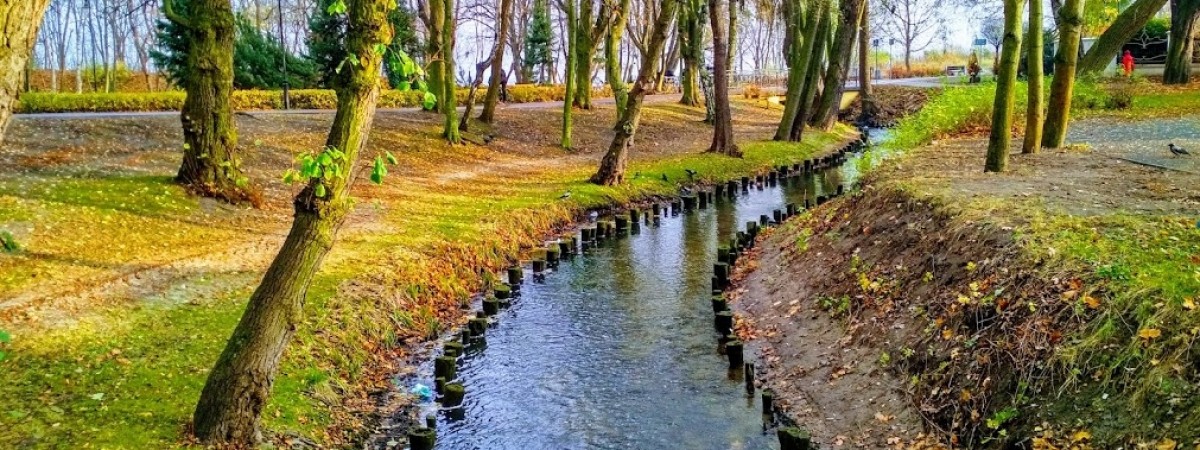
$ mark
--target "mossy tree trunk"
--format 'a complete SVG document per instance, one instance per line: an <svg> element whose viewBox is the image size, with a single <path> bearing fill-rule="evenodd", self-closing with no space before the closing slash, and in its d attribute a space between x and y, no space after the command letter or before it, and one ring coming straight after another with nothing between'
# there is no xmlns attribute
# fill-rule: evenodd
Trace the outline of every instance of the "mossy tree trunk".
<svg viewBox="0 0 1200 450"><path fill-rule="evenodd" d="M1163 75L1163 84L1186 84L1190 81L1192 63L1194 51L1194 40L1197 20L1200 15L1200 0L1171 0L1171 24L1169 32L1169 41L1166 62Z"/></svg>
<svg viewBox="0 0 1200 450"><path fill-rule="evenodd" d="M1027 107L1025 133L1023 139L1022 153L1029 154L1036 153L1040 149L1044 116L1044 100L1043 86L1044 82L1043 63L1044 34L1043 27L1043 0L1029 0L1029 15L1028 36L1026 41L1027 55L1027 74L1028 82Z"/></svg>
<svg viewBox="0 0 1200 450"><path fill-rule="evenodd" d="M514 0L501 0L498 29L495 47L491 59L491 72L488 86L479 120L486 123L494 122L495 111L498 103L502 80L504 51L508 38L508 28L512 13Z"/></svg>
<svg viewBox="0 0 1200 450"><path fill-rule="evenodd" d="M1144 27L1146 23L1156 15L1168 1L1166 0L1137 0L1120 13L1109 26L1097 39L1079 61L1077 69L1077 74L1100 73L1120 53L1123 46Z"/></svg>
<svg viewBox="0 0 1200 450"><path fill-rule="evenodd" d="M1042 148L1059 148L1064 144L1067 130L1078 57L1083 19L1084 0L1066 0L1057 12L1057 20L1059 31L1059 42L1056 50L1054 74L1052 79L1049 99L1046 106L1046 118L1043 131Z"/></svg>
<svg viewBox="0 0 1200 450"><path fill-rule="evenodd" d="M609 24L612 20L615 9L610 7L607 2L601 2L599 13L595 9L595 5L592 0L581 0L577 8L578 16L576 23L575 90L573 106L583 109L591 109L593 62L601 40L609 30Z"/></svg>
<svg viewBox="0 0 1200 450"><path fill-rule="evenodd" d="M578 33L577 24L578 20L577 13L577 0L563 0L564 11L566 23L565 29L567 44L566 54L567 58L565 66L566 72L564 78L565 83L562 119L561 146L565 149L570 149L572 145L572 131L573 121L572 114L573 110L576 78L578 51ZM582 0L586 2L591 0Z"/></svg>
<svg viewBox="0 0 1200 450"><path fill-rule="evenodd" d="M1015 97L1015 88L1019 63L1023 0L1004 0L1004 32L997 77L997 84L994 102L992 123L985 167L986 172L1003 172L1006 168L1012 133L1011 129Z"/></svg>
<svg viewBox="0 0 1200 450"><path fill-rule="evenodd" d="M872 88L872 74L869 60L871 39L869 13L869 2L864 1L859 23L860 27L858 42L859 91L860 105L860 122L865 122L874 115L874 106Z"/></svg>
<svg viewBox="0 0 1200 450"><path fill-rule="evenodd" d="M704 4L699 0L678 0L684 3L683 7L679 9L678 30L679 42L683 69L679 81L682 93L680 103L689 106L696 106L701 105L699 83L699 73L703 68L704 26Z"/></svg>
<svg viewBox="0 0 1200 450"><path fill-rule="evenodd" d="M645 95L654 89L660 58L671 24L675 17L678 0L661 0L658 15L650 32L649 41L643 54L638 75L627 100L625 113L617 122L614 128L615 134L608 150L602 160L598 171L589 181L602 185L619 185L623 180L630 148L639 123L642 105Z"/></svg>
<svg viewBox="0 0 1200 450"><path fill-rule="evenodd" d="M810 13L805 15L801 1L786 2L785 20L795 22L788 25L789 42L786 46L788 53L789 76L783 116L773 139L795 141L800 134L794 129L797 123L803 124L803 119L799 119L805 102L803 94L808 84L809 77L817 75L808 71L817 50L816 42L822 15L826 17L829 6L829 0L816 0L816 4L809 5Z"/></svg>
<svg viewBox="0 0 1200 450"><path fill-rule="evenodd" d="M820 100L812 117L810 124L823 130L830 130L836 122L845 86L856 37L859 31L858 27L865 0L842 0L839 5L839 22L830 50L830 59L824 79L824 87Z"/></svg>
<svg viewBox="0 0 1200 450"><path fill-rule="evenodd" d="M23 76L37 39L37 33L50 0L0 0L0 17L6 17L7 22L0 37L0 146L2 146L7 129L12 117L21 88Z"/></svg>
<svg viewBox="0 0 1200 450"><path fill-rule="evenodd" d="M248 180L240 169L241 160L238 155L236 131L232 116L231 96L233 89L233 45L236 32L232 7L229 0L193 0L188 2L186 11L175 11L173 0L162 3L164 14L184 33L187 44L185 59L186 76L182 80L186 95L180 118L185 142L182 162L175 179L194 194L221 199L232 203L257 202L257 198L248 191Z"/></svg>
<svg viewBox="0 0 1200 450"><path fill-rule="evenodd" d="M714 134L712 142L708 151L735 157L741 157L742 153L734 141L732 120L729 93L729 72L719 64L713 70L713 94L714 98L710 100L714 106ZM721 0L707 0L713 39L713 56L714 62L728 61L728 43L725 36L726 31L721 16ZM737 0L728 0L734 2Z"/></svg>
<svg viewBox="0 0 1200 450"><path fill-rule="evenodd" d="M344 177L313 179L294 199L294 220L284 244L251 297L247 308L207 380L194 413L194 433L203 443L236 446L253 446L261 439L260 416L267 401L282 356L295 331L303 322L303 306L308 288L323 259L332 247L339 229L352 209L350 190L358 171L348 168ZM382 57L374 51L375 45L390 43L392 30L387 18L389 0L346 0L348 20L345 44L348 52L359 55L360 66L342 71L335 80L338 108L325 145L344 151L346 168L356 167L370 132L378 95ZM316 196L318 182L325 184L325 197Z"/></svg>
<svg viewBox="0 0 1200 450"><path fill-rule="evenodd" d="M628 88L622 79L619 55L621 40L627 23L632 0L621 0L618 9L615 13L608 32L605 37L605 73L607 81L612 91L616 108L618 121L624 115L626 103L628 96Z"/></svg>
<svg viewBox="0 0 1200 450"><path fill-rule="evenodd" d="M458 125L456 92L457 85L455 75L454 49L455 45L455 0L437 0L442 8L441 47L442 54L441 73L441 85L442 89L440 106L444 119L443 135L450 144L457 144L461 142L461 137Z"/></svg>
<svg viewBox="0 0 1200 450"><path fill-rule="evenodd" d="M817 19L818 23L816 33L812 39L813 49L809 61L805 83L800 98L800 102L788 141L798 142L802 141L806 123L813 110L813 106L822 79L824 59L826 55L826 42L829 36L829 30L832 18L830 8L822 8ZM825 2L827 6L832 2Z"/></svg>
<svg viewBox="0 0 1200 450"><path fill-rule="evenodd" d="M426 24L426 54L427 60L426 69L428 90L437 97L435 111L442 112L446 99L443 95L445 90L444 83L443 53L446 46L443 42L443 28L446 21L444 4L454 0L429 0L427 5Z"/></svg>

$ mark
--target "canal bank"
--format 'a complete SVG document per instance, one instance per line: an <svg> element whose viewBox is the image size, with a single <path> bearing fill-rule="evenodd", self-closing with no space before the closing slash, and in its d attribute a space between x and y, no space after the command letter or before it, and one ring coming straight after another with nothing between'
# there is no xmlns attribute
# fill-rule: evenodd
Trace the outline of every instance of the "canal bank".
<svg viewBox="0 0 1200 450"><path fill-rule="evenodd" d="M766 232L751 256L740 262L732 306L739 316L741 335L760 355L767 385L776 391L776 403L821 444L873 448L940 445L986 448L1173 448L1194 442L1200 434L1196 411L1195 298L1200 292L1200 229L1196 224L1200 178L1189 172L1130 162L1148 160L1163 165L1189 164L1160 154L1167 142L1194 139L1194 128L1172 125L1196 120L1187 116L1178 120L1119 121L1091 119L1074 121L1070 140L1087 145L1033 155L1013 155L1009 174L983 174L985 139L967 135L916 148L872 171L862 190Z"/></svg>
<svg viewBox="0 0 1200 450"><path fill-rule="evenodd" d="M734 177L727 183L694 185L681 189L682 198L659 197L585 215L580 228L568 228L531 252L523 268L492 277L497 303L490 298L476 299L477 317L464 338L456 334L431 353L439 363L422 366L415 375L398 381L404 388L430 386L436 392L418 409L400 414L408 420L390 420L373 446L388 447L430 434L405 427L417 416L427 417L436 428L437 448L509 448L534 441L549 448L669 448L684 439L688 448L769 448L776 440L771 419L764 424L757 393L747 397L740 362L732 372L713 326L712 278L719 247L747 223L781 219L788 206L815 204L844 191L857 175L857 155L847 150L827 157L792 159L748 177ZM458 405L457 386L465 388L465 399Z"/></svg>

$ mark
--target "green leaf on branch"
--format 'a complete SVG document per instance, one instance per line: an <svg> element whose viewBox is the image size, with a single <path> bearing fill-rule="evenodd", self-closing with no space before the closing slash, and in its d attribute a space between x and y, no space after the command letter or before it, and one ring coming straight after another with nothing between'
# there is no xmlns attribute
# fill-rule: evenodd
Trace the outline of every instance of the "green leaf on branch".
<svg viewBox="0 0 1200 450"><path fill-rule="evenodd" d="M388 47L384 44L382 43L379 43L375 44L374 49L375 53L379 55L384 55L387 51Z"/></svg>
<svg viewBox="0 0 1200 450"><path fill-rule="evenodd" d="M324 198L326 194L326 189L323 183L317 183L314 188L314 195L319 198Z"/></svg>
<svg viewBox="0 0 1200 450"><path fill-rule="evenodd" d="M372 172L370 176L371 181L377 184L382 184L383 178L387 175L387 170L382 158L376 155L373 166Z"/></svg>
<svg viewBox="0 0 1200 450"><path fill-rule="evenodd" d="M346 13L347 7L344 0L336 0L327 7L326 12L330 15L341 15Z"/></svg>
<svg viewBox="0 0 1200 450"><path fill-rule="evenodd" d="M393 165L399 164L398 163L398 159L389 151L385 151L385 154L388 164Z"/></svg>
<svg viewBox="0 0 1200 450"><path fill-rule="evenodd" d="M432 110L436 107L437 103L437 97L433 93L426 91L423 97L423 101L422 105L425 110Z"/></svg>

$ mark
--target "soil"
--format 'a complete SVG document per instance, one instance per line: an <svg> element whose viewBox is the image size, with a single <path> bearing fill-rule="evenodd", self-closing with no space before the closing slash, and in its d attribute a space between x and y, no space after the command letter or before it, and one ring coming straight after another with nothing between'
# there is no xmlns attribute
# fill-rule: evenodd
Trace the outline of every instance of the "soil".
<svg viewBox="0 0 1200 450"><path fill-rule="evenodd" d="M934 143L879 168L865 183L861 193L839 199L766 233L750 256L739 262L731 305L739 315L739 330L758 350L764 383L775 390L783 411L824 445L882 448L915 442L994 446L1015 443L1012 436L1031 436L1037 419L1024 415L1008 437L999 436L987 421L1005 419L1002 411L1018 395L1036 397L1053 373L1047 363L1056 345L1088 318L1061 299L1080 294L1081 274L1061 262L1041 259L1022 249L1014 234L1022 218L992 214L983 221L962 215L958 204L970 200L1041 199L1039 206L1058 214L1086 215L1115 213L1175 217L1200 212L1200 175L1192 172L1194 161L1165 155L1166 141L1200 149L1190 115L1170 124L1159 121L1125 122L1091 119L1074 122L1070 141L1087 144L1021 156L1017 138L1007 174L982 173L987 139L971 136Z"/></svg>
<svg viewBox="0 0 1200 450"><path fill-rule="evenodd" d="M850 123L857 123L871 127L879 128L893 126L899 119L919 111L928 99L936 90L927 88L882 85L871 88L875 107L866 117L865 122L861 120L862 116L862 97L860 96L852 101L848 108L843 109L839 114L839 120Z"/></svg>

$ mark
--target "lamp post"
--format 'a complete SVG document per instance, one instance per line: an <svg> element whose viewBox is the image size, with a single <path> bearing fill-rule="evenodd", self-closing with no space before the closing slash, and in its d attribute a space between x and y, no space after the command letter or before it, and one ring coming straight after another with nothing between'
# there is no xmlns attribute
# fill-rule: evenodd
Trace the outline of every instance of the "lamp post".
<svg viewBox="0 0 1200 450"><path fill-rule="evenodd" d="M283 77L282 90L283 109L290 109L289 76L287 68L287 61L288 51L286 47L283 23L283 9L282 0L277 0L278 20L278 26L280 45L282 50L281 67Z"/></svg>
<svg viewBox="0 0 1200 450"><path fill-rule="evenodd" d="M872 47L874 48L875 66L874 71L873 78L879 79L879 52L878 48L880 44L880 39L877 38L872 40Z"/></svg>

